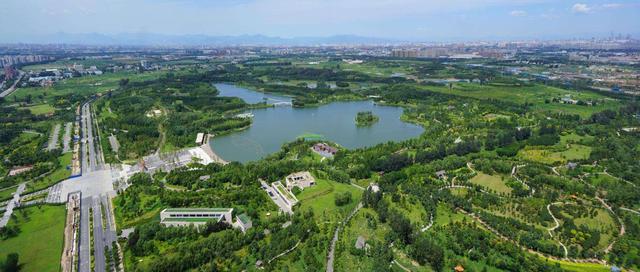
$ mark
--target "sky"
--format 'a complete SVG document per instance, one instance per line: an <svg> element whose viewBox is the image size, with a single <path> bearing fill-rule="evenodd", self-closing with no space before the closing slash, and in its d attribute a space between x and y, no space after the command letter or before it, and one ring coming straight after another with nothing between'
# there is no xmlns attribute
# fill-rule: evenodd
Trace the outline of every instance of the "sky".
<svg viewBox="0 0 640 272"><path fill-rule="evenodd" d="M415 41L504 39L545 39L605 36L611 33L633 34L637 39L640 33L640 0L577 0L572 1L558 0L344 0L106 0L2 0L0 11L0 42L16 42L39 36L60 33L99 33L103 34L136 33L226 35L258 34L282 37L328 36L345 34Z"/></svg>

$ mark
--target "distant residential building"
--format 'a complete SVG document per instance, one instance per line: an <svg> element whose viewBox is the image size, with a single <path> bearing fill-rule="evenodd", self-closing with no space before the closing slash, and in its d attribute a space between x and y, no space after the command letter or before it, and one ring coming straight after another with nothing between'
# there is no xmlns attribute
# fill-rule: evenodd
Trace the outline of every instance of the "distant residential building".
<svg viewBox="0 0 640 272"><path fill-rule="evenodd" d="M578 164L574 162L571 162L567 163L566 167L571 170L574 170L578 165Z"/></svg>
<svg viewBox="0 0 640 272"><path fill-rule="evenodd" d="M5 79L10 80L14 78L14 77L18 75L18 73L16 69L11 66L6 66L5 68L4 66L4 71Z"/></svg>
<svg viewBox="0 0 640 272"><path fill-rule="evenodd" d="M195 225L193 226L203 225L210 221L221 222L225 222L232 225L232 216L233 208L168 208L161 211L160 215L161 223L166 226L184 226Z"/></svg>
<svg viewBox="0 0 640 272"><path fill-rule="evenodd" d="M338 151L337 148L331 146L325 143L317 143L312 147L313 151L324 157L333 157L337 152Z"/></svg>
<svg viewBox="0 0 640 272"><path fill-rule="evenodd" d="M315 185L315 179L308 171L305 171L301 172L293 173L287 176L285 180L288 191L293 189L293 187L297 187L301 189L302 190L304 190L304 188L309 187Z"/></svg>

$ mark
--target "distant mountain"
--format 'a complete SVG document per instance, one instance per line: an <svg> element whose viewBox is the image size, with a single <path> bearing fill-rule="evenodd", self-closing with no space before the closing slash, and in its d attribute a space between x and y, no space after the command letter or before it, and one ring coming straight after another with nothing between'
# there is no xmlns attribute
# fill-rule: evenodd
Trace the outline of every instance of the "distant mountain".
<svg viewBox="0 0 640 272"><path fill-rule="evenodd" d="M400 41L388 39L350 35L337 35L325 37L306 37L286 38L258 35L219 36L199 35L173 35L150 33L131 33L111 34L89 33L64 33L62 32L31 39L27 42L38 43L54 43L94 45L137 45L146 46L159 45L157 46L170 45L196 46L201 45L225 46L244 45L296 45L300 46L307 45L347 45L370 44L384 44L397 43Z"/></svg>

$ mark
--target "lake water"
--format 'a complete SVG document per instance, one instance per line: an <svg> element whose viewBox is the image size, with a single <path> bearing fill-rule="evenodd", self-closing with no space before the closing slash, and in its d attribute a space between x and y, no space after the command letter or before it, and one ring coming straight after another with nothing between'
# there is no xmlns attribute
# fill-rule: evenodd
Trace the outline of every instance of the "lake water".
<svg viewBox="0 0 640 272"><path fill-rule="evenodd" d="M387 106L379 106L370 101L352 101L348 102L335 102L317 107L307 108L294 108L290 106L279 106L271 108L250 110L254 115L252 126L247 129L225 135L213 137L210 144L217 154L227 161L237 161L244 162L257 160L278 151L284 143L292 141L304 134L318 134L323 136L327 141L331 141L350 149L370 146L389 141L400 141L419 136L423 131L422 127L404 122L399 119L404 109L399 107ZM292 98L270 94L266 94L227 84L214 84L222 96L238 97L249 103L262 102L264 97L268 98L266 103L290 102ZM361 111L371 111L380 118L378 122L368 127L357 127L355 123L355 115Z"/></svg>

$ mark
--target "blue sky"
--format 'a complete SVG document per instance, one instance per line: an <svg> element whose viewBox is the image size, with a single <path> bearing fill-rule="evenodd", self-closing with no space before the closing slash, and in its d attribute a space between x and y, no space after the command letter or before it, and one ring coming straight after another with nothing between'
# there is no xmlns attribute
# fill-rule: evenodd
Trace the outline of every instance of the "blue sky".
<svg viewBox="0 0 640 272"><path fill-rule="evenodd" d="M420 41L537 38L541 39L601 36L613 32L633 35L637 37L640 32L640 0L583 1L542 0L308 0L71 0L5 0L0 11L0 41L18 41L24 38L60 32L75 33L102 33L107 34L141 32L168 34L192 34L225 35L260 34L283 37L324 36L348 34Z"/></svg>

